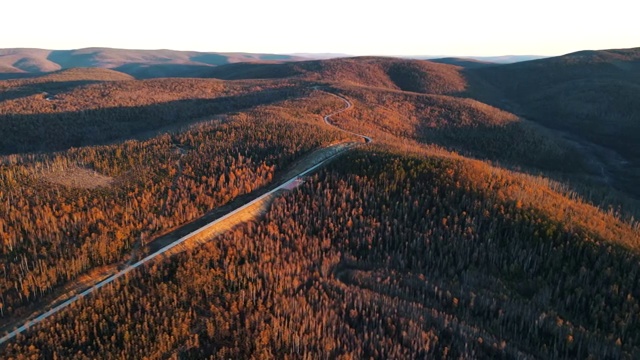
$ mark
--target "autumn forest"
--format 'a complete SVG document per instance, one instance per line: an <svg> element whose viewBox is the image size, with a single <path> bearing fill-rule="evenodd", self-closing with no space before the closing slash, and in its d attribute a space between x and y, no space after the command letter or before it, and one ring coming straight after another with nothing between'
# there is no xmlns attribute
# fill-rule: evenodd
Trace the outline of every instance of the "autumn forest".
<svg viewBox="0 0 640 360"><path fill-rule="evenodd" d="M6 76L0 86L0 274L0 354L5 359L251 359L594 358L629 359L640 358L640 182L640 110L633 98L640 84L640 51L632 49L573 54L513 64L450 65L444 62L368 57L307 61L239 63L191 71L164 69L161 76L138 77L106 68L74 68L29 76ZM219 220L221 230L200 233L195 243L187 235ZM163 247L182 240L186 246L163 254ZM31 321L66 302L70 303L30 325ZM93 287L114 276L118 278L92 291ZM241 208L254 200L259 209Z"/></svg>

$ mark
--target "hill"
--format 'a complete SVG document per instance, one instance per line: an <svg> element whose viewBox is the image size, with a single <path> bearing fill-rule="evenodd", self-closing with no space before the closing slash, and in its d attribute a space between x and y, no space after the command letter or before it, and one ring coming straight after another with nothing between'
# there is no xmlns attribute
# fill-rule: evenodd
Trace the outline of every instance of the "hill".
<svg viewBox="0 0 640 360"><path fill-rule="evenodd" d="M615 91L634 93L637 51L631 50L580 53L511 65L461 66L418 60L369 57L278 63L250 63L186 65L204 78L137 79L112 69L72 69L26 79L0 81L0 134L0 175L0 330L8 330L86 288L99 289L0 346L0 358L363 358L386 359L447 358L640 358L640 223L640 205L622 181L634 179L608 170L615 168L633 174L632 162L614 164L603 152L616 150L630 159L637 146L630 142L633 134L621 134L615 149L580 112L597 119L599 102L589 103L589 91L607 91L600 100L628 116L609 119L611 129L634 131L636 106ZM295 185L274 195L257 214L235 213L247 221L217 236L199 232L198 245L147 261L149 252L182 237L186 229L196 229L289 179L312 153L331 144L350 149L295 180ZM121 269L128 275L101 288L98 282ZM576 109L564 113L552 104L571 100ZM127 54L113 54L102 62L115 64ZM354 134L367 135L373 142L353 142ZM152 74L162 63L144 69Z"/></svg>
<svg viewBox="0 0 640 360"><path fill-rule="evenodd" d="M87 74L79 70L74 70L69 74L48 75L42 78L6 81L12 83L36 82L13 87L0 92L0 133L12 133L12 136L0 138L0 154L31 152L47 152L81 146L104 144L112 141L129 139L147 135L163 129L167 130L179 128L204 117L218 115L266 104L291 97L294 89L286 81L275 84L249 84L237 83L229 84L213 79L168 79L105 81L77 81L47 82L47 79L63 77L67 79L72 75L88 78ZM128 77L108 70L111 78L115 75ZM104 77L104 69L99 74Z"/></svg>
<svg viewBox="0 0 640 360"><path fill-rule="evenodd" d="M6 356L51 354L67 357L122 356L136 358L151 354L155 359L171 352L183 358L304 358L453 358L606 357L634 358L640 351L640 334L631 330L640 325L634 311L637 307L638 229L575 199L561 194L548 182L495 168L479 162L442 156L415 148L377 146L344 156L306 180L300 188L275 200L263 218L228 232L203 246L134 272L127 279L81 301L53 321L48 321L3 349Z"/></svg>
<svg viewBox="0 0 640 360"><path fill-rule="evenodd" d="M0 70L4 73L38 73L55 71L62 69L61 65L49 60L48 57L51 51L42 49L0 49Z"/></svg>
<svg viewBox="0 0 640 360"><path fill-rule="evenodd" d="M95 81L93 82L108 81L113 81L134 80L132 76L115 70L99 68L72 68L70 69L60 70L28 78L29 79L10 80L0 83L1 88L17 87L29 84L43 83L62 82Z"/></svg>
<svg viewBox="0 0 640 360"><path fill-rule="evenodd" d="M640 88L640 48L597 51L584 51L557 57L514 64L473 69L468 69L466 73L470 79L480 79L481 83L474 80L471 93L477 98L495 105L508 108L525 117L549 128L561 131L567 136L604 159L603 172L609 173L618 185L639 195L636 185L640 180L640 149L637 145L640 137L640 102L636 101ZM477 91L473 94L474 87Z"/></svg>
<svg viewBox="0 0 640 360"><path fill-rule="evenodd" d="M586 172L583 156L573 146L562 139L552 135L513 114L472 99L444 95L411 93L382 89L367 88L352 86L341 86L339 90L355 102L358 110L336 117L342 126L354 129L366 129L378 137L392 136L398 139L411 139L427 144L435 144L471 157L499 162L504 166L515 166L521 169L532 169L549 172L561 171L565 173Z"/></svg>
<svg viewBox="0 0 640 360"><path fill-rule="evenodd" d="M325 82L384 88L415 92L440 94L461 92L465 90L466 82L460 73L461 68L444 64L439 64L427 61L377 57L356 57L324 60L306 61L278 64L237 64L222 66L211 70L209 76L225 80L290 78L318 82Z"/></svg>
<svg viewBox="0 0 640 360"><path fill-rule="evenodd" d="M22 101L18 99L31 99L37 102L50 101L55 100L57 95L84 85L101 82L107 82L133 80L132 76L114 70L95 68L72 68L74 69L61 70L38 76L31 76L19 79L0 81L0 101L10 101L6 105L11 106L12 101ZM5 110L0 110L0 112L6 112L7 107ZM18 113L23 110L17 110ZM49 104L50 107L54 105Z"/></svg>
<svg viewBox="0 0 640 360"><path fill-rule="evenodd" d="M214 66L239 62L274 62L299 60L303 58L286 55L238 53L221 53L186 51L162 50L136 50L101 48L86 48L75 50L15 49L0 49L0 73L5 73L5 78L11 74L36 74L77 67L92 67L114 69L124 72L137 78L197 76L204 69Z"/></svg>
<svg viewBox="0 0 640 360"><path fill-rule="evenodd" d="M445 58L428 59L432 62L446 64L463 67L464 68L475 68L488 66L495 65L496 63L485 61L477 60L470 58L449 57Z"/></svg>
<svg viewBox="0 0 640 360"><path fill-rule="evenodd" d="M640 81L640 48L628 49L593 51L582 51L561 56L486 68L478 69L471 72L483 75L492 83L507 91L512 96L516 98L525 98L549 87L554 87L562 84L585 80L595 83L604 80L626 80L632 82ZM575 85L582 85L580 82Z"/></svg>
<svg viewBox="0 0 640 360"><path fill-rule="evenodd" d="M500 56L482 56L470 57L470 58L478 61L482 61L501 64L508 64L534 60L547 58L547 56L533 55L504 55Z"/></svg>
<svg viewBox="0 0 640 360"><path fill-rule="evenodd" d="M465 61L476 62L481 62L499 64L509 64L539 59L546 58L546 56L534 55L504 55L500 56L466 56L454 57L432 56L411 56L406 58L434 61L441 59L464 59Z"/></svg>

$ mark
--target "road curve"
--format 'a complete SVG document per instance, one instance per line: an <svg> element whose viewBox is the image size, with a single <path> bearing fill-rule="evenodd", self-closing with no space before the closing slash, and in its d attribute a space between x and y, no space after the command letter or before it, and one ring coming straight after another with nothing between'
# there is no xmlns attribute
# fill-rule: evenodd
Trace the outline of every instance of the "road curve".
<svg viewBox="0 0 640 360"><path fill-rule="evenodd" d="M333 113L324 116L324 122L329 125L332 126L341 131L364 139L365 143L370 143L374 140L371 137L346 130L340 128L335 125L330 121L330 117L345 111L349 109L353 106L351 102L346 98L342 96L329 92L324 91L328 94L338 98L344 101L347 106L344 108Z"/></svg>
<svg viewBox="0 0 640 360"><path fill-rule="evenodd" d="M64 309L74 302L89 295L94 292L122 277L128 273L181 244L196 235L219 223L271 195L279 191L289 188L295 181L320 167L340 154L339 152L323 160L301 172L277 187L255 199L232 211L202 227L186 235L166 246L138 261L128 266L122 270L102 280L93 286L88 288L36 317L25 322L24 324L0 338L0 345L12 339L26 330L50 317ZM373 142L371 138L367 136L342 129L331 123L330 117L349 109L353 106L350 101L342 96L327 92L326 93L339 98L345 102L346 107L328 115L324 116L324 122L329 125L334 127L339 130L364 139L365 143Z"/></svg>

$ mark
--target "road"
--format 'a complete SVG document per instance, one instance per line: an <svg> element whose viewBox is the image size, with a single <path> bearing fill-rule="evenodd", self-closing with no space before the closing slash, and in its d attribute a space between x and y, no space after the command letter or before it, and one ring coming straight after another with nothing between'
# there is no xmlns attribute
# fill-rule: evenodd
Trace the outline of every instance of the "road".
<svg viewBox="0 0 640 360"><path fill-rule="evenodd" d="M349 109L353 106L351 102L346 98L329 92L326 93L338 98L345 102L347 106L344 108L333 113L324 116L324 122L329 125L332 126L341 131L361 138L367 143L371 143L373 141L371 137L346 130L340 128L335 125L330 121L330 117L345 111Z"/></svg>
<svg viewBox="0 0 640 360"><path fill-rule="evenodd" d="M102 280L91 287L86 289L38 316L29 320L19 327L0 338L0 345L14 338L19 334L24 332L33 326L56 314L76 301L89 295L103 287L113 282L146 263L180 245L189 239L205 231L215 225L257 203L279 191L291 188L299 178L304 176L312 172L340 154L340 151L299 173L274 189L232 211L202 227L180 238L174 242L166 246L138 261L128 266L122 270ZM365 143L373 142L371 138L364 135L341 129L331 123L330 117L350 109L352 105L350 101L344 97L327 92L327 94L337 97L344 101L346 107L328 115L324 116L324 122L329 125L334 127L339 130L364 139Z"/></svg>

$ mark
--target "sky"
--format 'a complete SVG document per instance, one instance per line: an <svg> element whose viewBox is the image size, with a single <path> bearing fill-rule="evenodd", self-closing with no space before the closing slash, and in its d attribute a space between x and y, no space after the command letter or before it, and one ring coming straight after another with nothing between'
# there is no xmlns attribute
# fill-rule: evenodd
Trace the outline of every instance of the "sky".
<svg viewBox="0 0 640 360"><path fill-rule="evenodd" d="M0 48L26 47L52 49L74 49L86 47L107 47L133 49L164 49L221 52L285 53L335 53L355 55L434 55L467 56L527 55L558 55L580 50L640 47L640 26L628 0L584 1L564 0L509 1L429 0L322 0L318 1L292 0L155 0L4 0L0 10Z"/></svg>

